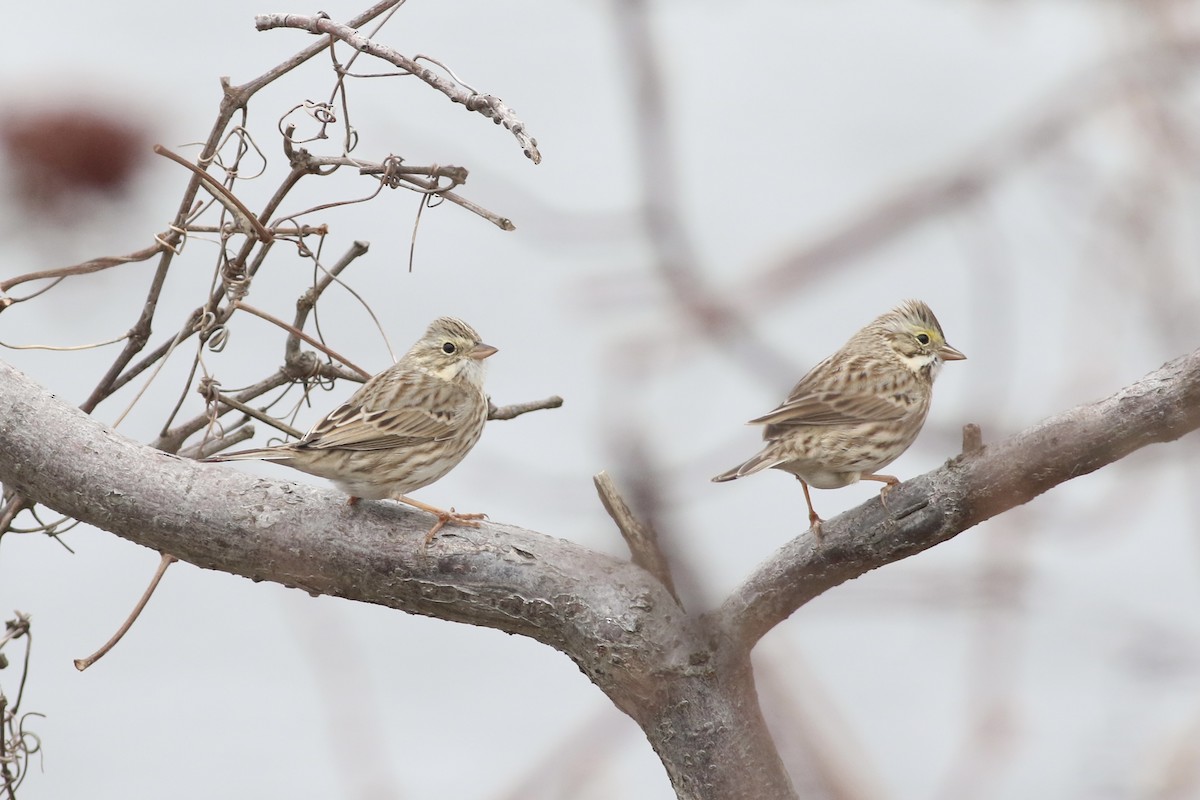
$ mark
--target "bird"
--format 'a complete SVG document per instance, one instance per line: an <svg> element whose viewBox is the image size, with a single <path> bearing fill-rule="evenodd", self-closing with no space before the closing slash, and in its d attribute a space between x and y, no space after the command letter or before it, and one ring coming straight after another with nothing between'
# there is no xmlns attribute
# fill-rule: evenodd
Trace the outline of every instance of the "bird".
<svg viewBox="0 0 1200 800"><path fill-rule="evenodd" d="M771 468L791 473L800 481L808 508L810 525L819 538L823 521L813 507L809 487L836 490L862 480L882 481L881 498L886 504L886 493L900 481L896 477L876 472L894 461L915 441L929 412L933 383L945 361L964 360L966 356L947 342L939 322L927 303L909 299L856 332L843 347L806 373L777 408L747 423L764 426L762 450L741 464L711 479L723 483Z"/></svg>
<svg viewBox="0 0 1200 800"><path fill-rule="evenodd" d="M440 479L461 462L481 436L490 409L483 387L486 359L499 350L482 342L478 333L463 320L443 316L433 321L419 339L396 364L371 378L348 399L315 424L300 439L275 446L220 454L204 460L212 462L267 460L330 480L350 497L348 501L394 499L437 516L437 521L425 536L426 546L447 523L477 527L484 514L465 514L443 510L405 496Z"/></svg>

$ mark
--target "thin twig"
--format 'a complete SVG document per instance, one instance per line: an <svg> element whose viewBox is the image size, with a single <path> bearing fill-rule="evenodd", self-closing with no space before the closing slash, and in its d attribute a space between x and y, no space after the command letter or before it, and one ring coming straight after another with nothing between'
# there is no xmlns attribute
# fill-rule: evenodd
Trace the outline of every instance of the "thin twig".
<svg viewBox="0 0 1200 800"><path fill-rule="evenodd" d="M303 432L250 406L240 402L233 398L225 395L217 394L217 401L242 412L252 418L276 428L291 437L298 438L303 437Z"/></svg>
<svg viewBox="0 0 1200 800"><path fill-rule="evenodd" d="M13 759L8 756L5 746L7 739L7 726L6 722L7 708L7 697L0 693L0 777L3 781L3 785L10 800L16 800L14 785L15 781L9 765Z"/></svg>
<svg viewBox="0 0 1200 800"><path fill-rule="evenodd" d="M290 333L285 346L285 360L290 362L299 356L299 347L300 337L296 334L304 328L309 314L323 293L352 262L369 251L369 242L355 240L339 260L324 272L323 276L298 299L296 315L292 324L297 333Z"/></svg>
<svg viewBox="0 0 1200 800"><path fill-rule="evenodd" d="M414 176L407 176L406 181L414 184L429 192L434 192L446 200L482 217L503 230L511 232L517 229L511 219L499 215L451 191L436 191L436 186L432 182L428 182Z"/></svg>
<svg viewBox="0 0 1200 800"><path fill-rule="evenodd" d="M272 226L270 230L275 237L292 237L325 236L329 234L330 230L327 224L317 225ZM228 224L222 225L188 225L186 229L188 233L202 233L227 234L236 230L235 226Z"/></svg>
<svg viewBox="0 0 1200 800"><path fill-rule="evenodd" d="M258 241L271 242L274 236L260 221L257 216L244 205L229 189L224 186L205 170L190 161L160 145L154 145L153 150L156 154L161 155L190 170L200 179L201 185L234 216L238 223L237 227L240 232L248 236L253 235Z"/></svg>
<svg viewBox="0 0 1200 800"><path fill-rule="evenodd" d="M324 15L310 16L283 14L264 14L255 17L256 30L263 31L280 27L300 29L315 33L323 33L346 42L357 50L378 57L406 71L447 96L453 102L462 104L470 111L475 111L508 129L518 141L525 155L535 164L540 163L541 157L536 140L526 132L524 123L497 96L473 92L456 80L449 80L389 47L378 43L358 33L353 26L336 23Z"/></svg>
<svg viewBox="0 0 1200 800"><path fill-rule="evenodd" d="M230 406L218 406L215 411L207 410L203 413L163 433L150 445L157 449L171 453L176 453L188 437L206 427L216 419L234 409ZM242 390L235 395L235 399L243 403L253 400L265 393L291 382L293 378L282 368L265 379Z"/></svg>
<svg viewBox="0 0 1200 800"><path fill-rule="evenodd" d="M183 238L181 231L191 218L201 183L201 176L193 175L180 201L171 231L159 238L163 248L139 318L132 329L126 345L89 396L80 407L85 413L91 413L96 406L115 391L118 380L126 383L133 375L122 375L123 370L144 347L150 335L151 323L171 263ZM254 94L280 77L325 50L330 44L329 39L321 39L265 73L239 86L232 86L227 78L222 80L223 95L217 117L196 161L206 165L213 162L230 121L240 111L244 111ZM382 0L347 22L350 27L361 26L400 4L404 0ZM147 366L144 361L135 374ZM0 308L8 304L0 302Z"/></svg>
<svg viewBox="0 0 1200 800"><path fill-rule="evenodd" d="M14 287L23 283L44 279L59 278L92 273L118 266L147 260L163 250L164 245L159 241L154 245L124 256L96 258L76 265L30 273L14 277L0 283L0 293L5 292Z"/></svg>
<svg viewBox="0 0 1200 800"><path fill-rule="evenodd" d="M331 349L314 338L266 312L260 310L241 301L234 303L236 308L241 309L272 323L298 337L358 373L365 379L369 379L371 374Z"/></svg>
<svg viewBox="0 0 1200 800"><path fill-rule="evenodd" d="M75 659L74 664L78 671L84 671L101 658L119 642L131 627L147 604L169 566L178 559L166 553L162 553L159 565L150 583L130 615L110 640L92 655L82 659Z"/></svg>
<svg viewBox="0 0 1200 800"><path fill-rule="evenodd" d="M212 438L190 447L181 449L177 454L181 457L197 460L203 460L235 445L253 438L256 432L254 425L246 424L240 426L218 438Z"/></svg>

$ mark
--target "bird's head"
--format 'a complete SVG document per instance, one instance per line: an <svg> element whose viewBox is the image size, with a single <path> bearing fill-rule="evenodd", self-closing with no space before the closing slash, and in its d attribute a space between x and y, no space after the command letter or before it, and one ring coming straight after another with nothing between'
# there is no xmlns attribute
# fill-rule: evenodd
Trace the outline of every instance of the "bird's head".
<svg viewBox="0 0 1200 800"><path fill-rule="evenodd" d="M477 331L461 320L450 317L442 317L432 322L422 337L412 348L406 358L411 360L421 369L443 380L450 381L465 379L476 384L482 384L484 369L483 360L497 352L497 348L482 342Z"/></svg>
<svg viewBox="0 0 1200 800"><path fill-rule="evenodd" d="M936 376L943 362L966 359L965 355L947 343L942 328L929 306L920 301L909 300L881 317L875 323L887 343L907 369L932 381Z"/></svg>

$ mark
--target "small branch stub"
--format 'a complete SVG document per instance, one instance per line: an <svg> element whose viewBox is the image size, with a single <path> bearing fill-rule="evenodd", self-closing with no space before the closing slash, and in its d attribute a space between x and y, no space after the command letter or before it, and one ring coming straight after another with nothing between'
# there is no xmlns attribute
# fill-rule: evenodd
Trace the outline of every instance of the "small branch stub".
<svg viewBox="0 0 1200 800"><path fill-rule="evenodd" d="M983 437L981 428L978 424L972 423L968 423L963 426L962 437L962 455L971 455L979 452L984 449Z"/></svg>
<svg viewBox="0 0 1200 800"><path fill-rule="evenodd" d="M630 549L633 563L644 569L658 579L676 601L680 602L671 576L668 562L658 543L656 530L638 520L620 494L613 481L606 471L602 471L594 476L593 480L604 508L615 523Z"/></svg>
<svg viewBox="0 0 1200 800"><path fill-rule="evenodd" d="M488 420L510 420L518 416L534 411L552 409L561 407L563 403L562 398L556 395L541 400L531 401L503 406L497 406L489 399L489 407Z"/></svg>

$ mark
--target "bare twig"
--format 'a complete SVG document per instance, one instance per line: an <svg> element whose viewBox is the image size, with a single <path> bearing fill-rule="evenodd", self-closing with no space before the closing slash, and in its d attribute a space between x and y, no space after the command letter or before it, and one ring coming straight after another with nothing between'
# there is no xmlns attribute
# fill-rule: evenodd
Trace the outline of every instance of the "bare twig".
<svg viewBox="0 0 1200 800"><path fill-rule="evenodd" d="M0 283L0 293L6 292L12 288L23 283L39 280L67 277L97 272L125 264L144 261L163 251L164 245L160 242L124 256L96 258L76 265L30 273L14 277Z"/></svg>
<svg viewBox="0 0 1200 800"><path fill-rule="evenodd" d="M183 238L183 231L190 220L201 183L200 175L193 175L181 198L171 230L160 238L161 250L157 269L148 289L141 314L131 330L126 345L89 396L80 407L85 413L90 413L118 388L167 352L167 347L160 348L155 359L143 361L132 374L123 374L127 365L145 346L151 332L151 324L170 265ZM262 75L239 86L234 86L226 79L222 80L223 95L218 114L207 139L201 148L195 163L206 165L212 163L234 115L245 108L254 94L280 77L325 50L330 41L324 40L308 47ZM352 27L363 25L400 4L404 0L382 0L347 22Z"/></svg>
<svg viewBox="0 0 1200 800"><path fill-rule="evenodd" d="M25 776L28 756L35 752L37 739L32 737L35 746L29 746L28 740L31 736L22 730L20 711L24 690L29 674L32 635L30 615L14 610L14 619L5 621L5 632L0 638L0 669L8 666L8 657L1 651L10 641L23 638L25 644L23 661L16 700L10 705L7 696L0 690L0 784L9 800L16 800L15 792Z"/></svg>
<svg viewBox="0 0 1200 800"><path fill-rule="evenodd" d="M304 433L269 415L226 395L216 394L217 401L241 412L250 417L279 430L290 437L297 438L302 437Z"/></svg>
<svg viewBox="0 0 1200 800"><path fill-rule="evenodd" d="M163 431L151 445L157 449L171 453L177 452L188 437L205 428L214 421L230 411L234 407L217 405L215 409L208 409L203 413L169 430ZM236 400L246 403L259 397L267 392L291 382L294 378L285 370L279 370L261 381L246 388L235 395Z"/></svg>
<svg viewBox="0 0 1200 800"><path fill-rule="evenodd" d="M369 379L371 374L314 338L272 315L240 301L235 304L236 308L240 309L266 320L317 348L330 357L340 362L356 372L365 379Z"/></svg>
<svg viewBox="0 0 1200 800"><path fill-rule="evenodd" d="M162 552L158 567L149 585L128 617L109 641L93 654L85 658L77 659L73 662L78 671L84 671L101 658L117 644L129 630L147 604L169 566L177 561L175 557Z"/></svg>
<svg viewBox="0 0 1200 800"><path fill-rule="evenodd" d="M5 532L9 531L16 517L24 510L31 508L36 504L16 492L6 492L4 505L0 512L0 540Z"/></svg>
<svg viewBox="0 0 1200 800"><path fill-rule="evenodd" d="M345 25L334 22L325 16L307 16L283 14L266 14L255 17L256 28L261 31L283 27L304 30L314 33L323 33L344 41L356 49L387 61L413 75L444 94L453 102L463 104L468 110L477 112L508 129L519 142L526 157L536 164L542 160L535 139L528 135L524 125L498 97L473 92L456 80L449 80L387 46L379 44L359 34L353 25Z"/></svg>
<svg viewBox="0 0 1200 800"><path fill-rule="evenodd" d="M329 226L325 224L318 225L278 226L271 226L271 233L276 237L291 237L324 236L328 235L330 231ZM228 234L235 230L234 225L228 224L219 226L215 225L203 225L191 224L186 227L187 233L203 233Z"/></svg>
<svg viewBox="0 0 1200 800"><path fill-rule="evenodd" d="M212 438L190 447L181 449L178 453L180 457L198 460L203 460L235 445L253 438L256 432L253 425L245 424L227 432L219 438Z"/></svg>
<svg viewBox="0 0 1200 800"><path fill-rule="evenodd" d="M181 156L160 145L154 145L153 151L188 169L196 175L206 190L232 214L237 221L237 227L240 232L248 236L252 235L260 241L269 243L274 238L272 233L260 222L259 218L242 203L234 194L207 172Z"/></svg>
<svg viewBox="0 0 1200 800"><path fill-rule="evenodd" d="M296 313L293 323L294 332L290 332L285 347L285 360L291 362L299 356L300 331L304 328L310 313L323 293L352 262L369 251L369 242L356 240L336 263L323 272L322 277L298 299Z"/></svg>
<svg viewBox="0 0 1200 800"><path fill-rule="evenodd" d="M507 231L516 231L516 226L509 218L501 216L451 191L441 191L431 182L425 181L415 176L408 176L406 180L428 192L435 192L447 201L457 205L488 220L501 229Z"/></svg>

